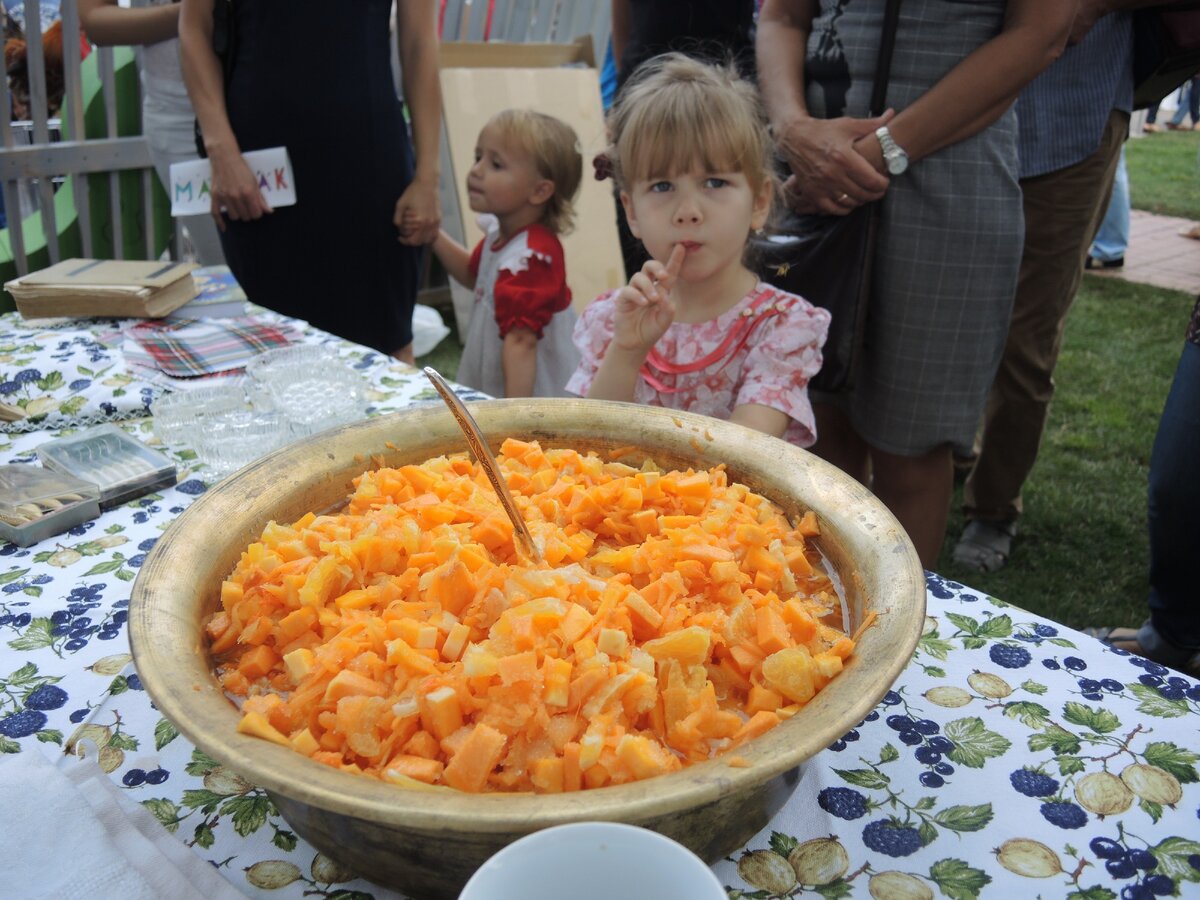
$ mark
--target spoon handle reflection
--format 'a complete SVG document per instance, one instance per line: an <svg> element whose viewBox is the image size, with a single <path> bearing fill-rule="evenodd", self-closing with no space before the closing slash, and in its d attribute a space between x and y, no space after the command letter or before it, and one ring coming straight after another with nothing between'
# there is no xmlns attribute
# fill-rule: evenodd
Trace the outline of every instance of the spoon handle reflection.
<svg viewBox="0 0 1200 900"><path fill-rule="evenodd" d="M477 424L465 405L457 396L443 377L433 367L424 367L423 371L454 416L465 437L474 457L483 468L498 497L502 507L513 525L517 546L532 560L536 562L542 561L525 521L516 507L507 485L500 474L498 465Z"/></svg>

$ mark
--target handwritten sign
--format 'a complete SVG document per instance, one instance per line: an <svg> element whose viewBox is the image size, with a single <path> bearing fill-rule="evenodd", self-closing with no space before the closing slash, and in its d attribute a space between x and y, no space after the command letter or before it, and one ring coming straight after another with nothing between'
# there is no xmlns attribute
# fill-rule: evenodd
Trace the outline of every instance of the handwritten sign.
<svg viewBox="0 0 1200 900"><path fill-rule="evenodd" d="M297 202L293 173L285 146L245 152L243 158L258 181L261 194L271 208L293 205ZM171 215L175 217L208 213L211 209L211 163L204 158L170 165L170 181Z"/></svg>

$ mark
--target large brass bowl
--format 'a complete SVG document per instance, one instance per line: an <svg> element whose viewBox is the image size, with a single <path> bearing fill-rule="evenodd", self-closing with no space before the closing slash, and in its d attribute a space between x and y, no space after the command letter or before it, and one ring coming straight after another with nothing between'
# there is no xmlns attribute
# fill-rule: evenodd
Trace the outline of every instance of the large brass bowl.
<svg viewBox="0 0 1200 900"><path fill-rule="evenodd" d="M515 400L472 404L473 413L496 448L503 435L595 451L634 445L666 467L727 465L730 475L777 502L792 515L814 509L823 531L819 546L842 582L855 626L871 610L879 614L844 671L799 714L746 746L741 754L751 765L734 769L719 759L637 783L563 795L479 795L405 790L369 778L342 773L263 740L237 734L238 713L214 678L201 623L218 605L220 583L269 520L292 521L311 510L323 510L349 494L353 478L377 462L395 466L465 449L454 418L440 404L341 427L272 454L206 492L165 532L139 571L130 607L130 637L138 673L160 711L198 748L267 790L296 833L370 879L420 897L453 897L486 858L517 838L541 828L582 820L610 820L644 826L682 842L711 863L744 845L786 801L798 779L800 765L858 723L875 706L911 657L923 623L925 592L922 568L907 536L886 508L854 480L807 452L739 426L666 410L595 401Z"/></svg>

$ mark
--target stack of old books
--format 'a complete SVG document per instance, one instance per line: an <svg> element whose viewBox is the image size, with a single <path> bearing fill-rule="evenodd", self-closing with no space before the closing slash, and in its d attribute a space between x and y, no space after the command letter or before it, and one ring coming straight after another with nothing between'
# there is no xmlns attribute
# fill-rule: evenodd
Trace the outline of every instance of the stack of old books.
<svg viewBox="0 0 1200 900"><path fill-rule="evenodd" d="M118 317L157 318L166 316L196 296L197 288L190 274L195 264L178 262L68 259L55 265L8 282L4 286L14 299L18 310L24 318L57 317Z"/></svg>

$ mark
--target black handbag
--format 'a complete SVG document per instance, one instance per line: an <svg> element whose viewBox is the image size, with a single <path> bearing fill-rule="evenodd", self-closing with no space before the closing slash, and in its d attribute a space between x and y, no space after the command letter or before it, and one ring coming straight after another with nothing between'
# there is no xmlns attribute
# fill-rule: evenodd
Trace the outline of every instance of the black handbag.
<svg viewBox="0 0 1200 900"><path fill-rule="evenodd" d="M1200 3L1184 3L1168 7L1150 7L1133 11L1134 71L1134 109L1155 107L1182 83L1200 71Z"/></svg>
<svg viewBox="0 0 1200 900"><path fill-rule="evenodd" d="M855 370L862 344L872 287L874 248L880 214L878 202L863 205L844 216L801 214L788 210L772 226L772 235L752 240L752 260L761 278L776 287L802 297L831 313L831 322L823 353L823 366L809 384L816 391L828 393L847 391L853 387ZM900 0L888 0L872 94L871 116L881 115L885 106Z"/></svg>
<svg viewBox="0 0 1200 900"><path fill-rule="evenodd" d="M213 49L221 65L223 76L223 90L228 91L236 48L236 24L234 6L234 0L214 0L212 41ZM194 119L194 140L199 158L207 158L202 132L198 119Z"/></svg>

